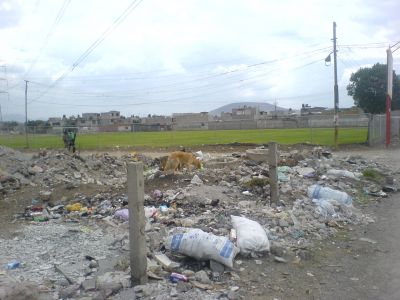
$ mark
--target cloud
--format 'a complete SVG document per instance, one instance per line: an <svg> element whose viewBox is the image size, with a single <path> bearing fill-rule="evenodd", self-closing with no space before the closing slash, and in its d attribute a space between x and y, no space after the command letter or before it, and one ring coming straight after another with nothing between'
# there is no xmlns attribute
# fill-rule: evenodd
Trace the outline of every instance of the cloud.
<svg viewBox="0 0 400 300"><path fill-rule="evenodd" d="M3 41L0 45L1 64L6 63L10 82L17 86L10 91L11 101L7 103L0 99L3 112L21 113L24 106L24 79L30 80L29 99L37 99L59 76L68 75L43 96L32 103L29 110L30 117L37 118L118 109L124 114L165 114L211 110L220 105L241 101L278 101L279 106L298 108L303 104L333 107L333 66L325 67L323 60L332 50L332 22L337 21L338 44L342 45L387 42L398 39L399 19L396 14L400 11L398 1L340 0L328 4L317 0L284 0L276 2L257 0L196 0L144 1L117 27L70 73L71 66L115 20L132 1L128 0L113 1L97 0L95 10L91 1L71 1L60 21L54 27L56 16L65 1L34 1L26 0L0 1L0 31ZM338 62L340 105L352 106L352 99L346 95L345 89L350 73L362 66L385 61L385 48L339 47Z"/></svg>
<svg viewBox="0 0 400 300"><path fill-rule="evenodd" d="M7 28L17 26L21 17L21 14L19 6L15 2L0 0L0 29L3 28Z"/></svg>

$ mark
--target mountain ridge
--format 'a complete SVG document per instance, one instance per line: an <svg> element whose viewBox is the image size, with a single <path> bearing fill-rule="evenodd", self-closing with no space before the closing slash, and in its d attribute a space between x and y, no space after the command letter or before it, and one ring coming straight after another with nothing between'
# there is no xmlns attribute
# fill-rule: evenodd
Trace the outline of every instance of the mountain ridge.
<svg viewBox="0 0 400 300"><path fill-rule="evenodd" d="M244 106L251 107L258 107L260 111L264 111L268 112L276 110L278 111L287 110L286 108L280 107L266 102L236 102L225 105L224 105L211 111L209 111L209 114L214 116L218 116L223 112L228 113L232 112L232 109L243 108Z"/></svg>

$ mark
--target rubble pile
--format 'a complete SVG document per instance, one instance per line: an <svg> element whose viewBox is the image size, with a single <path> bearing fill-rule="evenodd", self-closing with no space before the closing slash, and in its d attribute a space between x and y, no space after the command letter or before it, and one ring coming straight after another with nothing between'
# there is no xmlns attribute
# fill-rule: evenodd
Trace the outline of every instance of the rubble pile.
<svg viewBox="0 0 400 300"><path fill-rule="evenodd" d="M128 200L122 189L127 181L125 163L133 159L132 154L117 158L106 154L83 157L58 151L42 151L31 160L14 150L0 147L0 180L4 193L9 193L27 183L47 191L60 184L81 186L89 183L111 187L109 192L75 193L67 202L55 199L50 203L42 199L32 199L32 204L15 219L25 225L10 239L0 240L0 266L15 261L21 262L6 272L20 281L34 282L42 291L47 291L53 298L96 299L127 299L137 297L141 299L199 299L237 299L241 294L241 271L245 269L246 261L256 259L257 264L265 263L261 260L269 252L274 255L274 263L286 263L289 257L301 261L304 257L304 251L310 248L315 240L325 239L349 224L366 224L373 221L372 217L364 214L357 208L360 197L386 197L387 193L396 191L395 182L386 178L390 171L375 163L358 157L337 158L328 151L319 148L301 151L295 150L280 153L278 172L280 199L276 207L269 206L269 167L267 162L251 161L245 154L229 153L216 159L209 155L204 156L204 168L190 173L184 171L177 175L165 175L145 156L139 157L145 164L145 210L149 284L130 287L129 272Z"/></svg>
<svg viewBox="0 0 400 300"><path fill-rule="evenodd" d="M94 154L83 157L78 154L71 154L65 151L49 150L42 150L31 158L18 151L0 145L0 192L7 194L19 189L23 186L38 186L45 189L49 189L59 184L63 184L73 187L82 184L92 184L119 187L123 187L126 181L126 171L125 162L142 160L145 164L150 164L152 160L142 155L135 155L127 154L120 158L107 154Z"/></svg>

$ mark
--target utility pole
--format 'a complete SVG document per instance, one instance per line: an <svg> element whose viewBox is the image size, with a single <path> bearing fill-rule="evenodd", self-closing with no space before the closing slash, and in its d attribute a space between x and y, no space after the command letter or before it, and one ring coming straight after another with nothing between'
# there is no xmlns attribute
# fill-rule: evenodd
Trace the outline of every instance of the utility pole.
<svg viewBox="0 0 400 300"><path fill-rule="evenodd" d="M25 80L25 112L25 132L26 144L26 148L29 148L28 137L28 126L27 109L27 98L28 86L28 82L29 81Z"/></svg>
<svg viewBox="0 0 400 300"><path fill-rule="evenodd" d="M3 87L3 83L2 86L3 90L0 89L0 94L7 94L8 102L10 99L8 89L9 89L7 75L7 70L6 65L2 65L1 68L4 68L4 73L5 77L4 78L0 78L0 81L4 81L5 83L4 87ZM0 123L4 122L3 121L3 117L1 107L1 103L0 106ZM5 90L4 88L5 87Z"/></svg>
<svg viewBox="0 0 400 300"><path fill-rule="evenodd" d="M336 34L336 22L333 22L333 45L334 65L334 141L335 149L339 148L338 147L338 130L339 118L338 114L339 106L339 95L338 91L337 74L337 60L336 39L337 41Z"/></svg>

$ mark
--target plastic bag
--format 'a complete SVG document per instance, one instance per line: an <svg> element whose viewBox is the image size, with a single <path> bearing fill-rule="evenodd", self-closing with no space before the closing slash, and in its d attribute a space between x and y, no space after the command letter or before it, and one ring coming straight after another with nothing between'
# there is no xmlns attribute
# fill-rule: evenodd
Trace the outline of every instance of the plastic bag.
<svg viewBox="0 0 400 300"><path fill-rule="evenodd" d="M270 245L267 234L263 227L258 223L249 219L243 217L235 216L231 216L231 219L233 226L237 233L237 245L239 248L241 253L245 255L254 254L261 252L266 252L270 250Z"/></svg>
<svg viewBox="0 0 400 300"><path fill-rule="evenodd" d="M129 210L127 209L120 209L115 212L115 216L120 218L126 221L127 220L129 219Z"/></svg>
<svg viewBox="0 0 400 300"><path fill-rule="evenodd" d="M168 236L166 242L166 248L176 252L190 256L198 260L214 260L231 268L233 267L233 259L240 250L226 237L220 237L203 231L199 229L191 228L177 228L183 233L176 233Z"/></svg>

